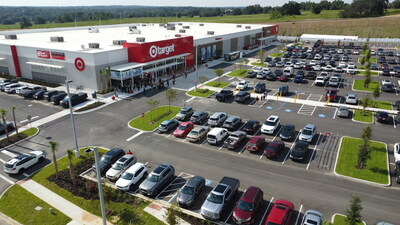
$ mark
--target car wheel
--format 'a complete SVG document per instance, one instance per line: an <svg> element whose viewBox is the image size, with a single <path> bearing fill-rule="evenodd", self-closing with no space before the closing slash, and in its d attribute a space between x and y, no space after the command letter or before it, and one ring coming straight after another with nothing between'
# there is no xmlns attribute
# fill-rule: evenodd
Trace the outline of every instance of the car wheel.
<svg viewBox="0 0 400 225"><path fill-rule="evenodd" d="M25 168L21 168L18 172L19 174L23 174L25 172Z"/></svg>
<svg viewBox="0 0 400 225"><path fill-rule="evenodd" d="M43 162L44 158L45 157L40 157L38 160L38 162Z"/></svg>

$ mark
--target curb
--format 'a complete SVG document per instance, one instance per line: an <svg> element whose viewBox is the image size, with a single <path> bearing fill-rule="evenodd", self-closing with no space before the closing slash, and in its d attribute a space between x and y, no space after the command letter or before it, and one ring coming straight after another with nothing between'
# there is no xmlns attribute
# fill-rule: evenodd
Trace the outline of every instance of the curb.
<svg viewBox="0 0 400 225"><path fill-rule="evenodd" d="M373 121L371 122L358 121L354 119L355 111L356 110L352 110L353 114L352 121L357 123L368 124L374 124L375 121L374 121L374 117L372 114L372 119Z"/></svg>
<svg viewBox="0 0 400 225"><path fill-rule="evenodd" d="M331 223L335 222L334 221L335 216L338 216L336 215L341 216L347 217L346 216L346 215L338 213L334 213L331 218ZM361 222L365 225L367 225L365 221L363 221Z"/></svg>
<svg viewBox="0 0 400 225"><path fill-rule="evenodd" d="M376 182L364 180L359 178L356 178L340 174L336 172L336 170L338 159L340 154L340 150L342 143L343 138L346 137L351 138L358 139L360 138L356 138L348 136L342 136L339 143L339 149L337 155L333 173L334 173L334 175L348 179L367 184L377 186L383 187L387 187L391 186L390 172L389 167L389 162L388 158L389 156L388 151L388 147L386 143L378 141L370 140L371 141L385 144L386 148L387 162L388 173L389 183L385 184L381 184Z"/></svg>
<svg viewBox="0 0 400 225"><path fill-rule="evenodd" d="M22 224L10 217L5 214L0 212L0 217L4 219L3 221L5 221L10 224L13 225L22 225Z"/></svg>
<svg viewBox="0 0 400 225"><path fill-rule="evenodd" d="M24 141L28 140L36 136L40 131L41 130L37 127L32 127L37 129L37 132L31 136L28 136L28 137L21 140L15 143L9 145L2 148L0 148L0 152L1 150L5 150L5 149L16 145L23 142ZM29 127L28 129L30 129Z"/></svg>
<svg viewBox="0 0 400 225"><path fill-rule="evenodd" d="M83 111L82 112L78 112L74 111L73 114L78 115L92 112L98 110L107 106L113 103L113 102L106 103L105 102L101 101L96 101L90 104L94 104L96 102L101 102L105 103L105 104L102 105L94 108ZM79 111L79 108L78 109Z"/></svg>

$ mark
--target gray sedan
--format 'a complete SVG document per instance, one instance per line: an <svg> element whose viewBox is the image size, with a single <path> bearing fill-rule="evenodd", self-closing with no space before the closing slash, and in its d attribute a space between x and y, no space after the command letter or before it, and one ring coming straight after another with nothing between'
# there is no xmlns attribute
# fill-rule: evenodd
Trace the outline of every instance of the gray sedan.
<svg viewBox="0 0 400 225"><path fill-rule="evenodd" d="M180 207L192 207L194 204L196 199L205 185L205 178L200 176L196 176L187 181L186 183L178 192L178 196L177 201Z"/></svg>

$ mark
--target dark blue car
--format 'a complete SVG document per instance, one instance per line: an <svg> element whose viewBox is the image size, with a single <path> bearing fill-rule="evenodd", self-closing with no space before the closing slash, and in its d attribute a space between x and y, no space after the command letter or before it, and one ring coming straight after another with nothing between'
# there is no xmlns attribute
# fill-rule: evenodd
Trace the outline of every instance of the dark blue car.
<svg viewBox="0 0 400 225"><path fill-rule="evenodd" d="M299 75L296 75L294 78L294 82L297 83L302 83L303 81L303 76Z"/></svg>

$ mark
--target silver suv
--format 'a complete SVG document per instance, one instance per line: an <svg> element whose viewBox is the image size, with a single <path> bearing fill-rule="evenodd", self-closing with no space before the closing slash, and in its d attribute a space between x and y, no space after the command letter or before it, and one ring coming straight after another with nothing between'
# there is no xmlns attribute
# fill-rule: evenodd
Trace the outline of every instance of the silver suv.
<svg viewBox="0 0 400 225"><path fill-rule="evenodd" d="M223 112L217 112L215 113L209 118L208 123L211 127L220 126L222 125L227 118L227 114Z"/></svg>
<svg viewBox="0 0 400 225"><path fill-rule="evenodd" d="M174 167L172 165L164 163L154 169L140 185L139 188L140 192L144 195L151 196L156 196L162 189L165 186L171 181L174 179L174 175L175 171Z"/></svg>

